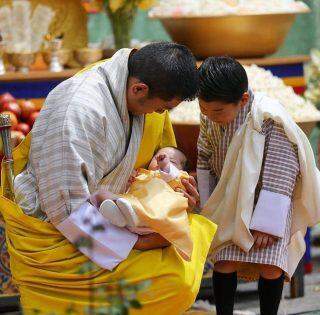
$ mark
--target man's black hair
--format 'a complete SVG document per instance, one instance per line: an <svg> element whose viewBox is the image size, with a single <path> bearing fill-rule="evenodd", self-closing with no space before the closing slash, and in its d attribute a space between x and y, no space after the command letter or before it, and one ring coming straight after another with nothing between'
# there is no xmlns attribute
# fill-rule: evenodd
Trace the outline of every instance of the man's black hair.
<svg viewBox="0 0 320 315"><path fill-rule="evenodd" d="M150 92L149 97L158 97L165 101L169 101L176 97L180 98L182 101L189 100L193 100L197 95L199 86L198 73L195 59L190 50L185 46L174 43L163 42L153 43L142 48L130 56L128 65L130 77L134 77L149 86Z"/></svg>
<svg viewBox="0 0 320 315"><path fill-rule="evenodd" d="M200 85L200 98L207 102L214 101L221 101L225 103L238 103L241 99L244 93L248 91L248 78L245 70L239 62L230 57L222 56L224 57L211 57L205 60L199 69Z"/></svg>

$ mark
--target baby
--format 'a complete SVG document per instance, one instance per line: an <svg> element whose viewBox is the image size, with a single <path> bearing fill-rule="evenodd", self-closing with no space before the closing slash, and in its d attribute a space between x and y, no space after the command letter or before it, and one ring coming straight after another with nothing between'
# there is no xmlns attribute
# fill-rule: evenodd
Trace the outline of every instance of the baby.
<svg viewBox="0 0 320 315"><path fill-rule="evenodd" d="M176 188L185 189L180 180L189 178L189 174L182 170L186 169L187 161L186 157L182 152L175 148L171 147L167 147L158 151L149 165L148 169L137 169L129 180L129 185L127 193L105 201L101 204L100 208L101 214L114 225L127 228L134 233L140 234L159 233L171 243L172 243L183 258L190 261L192 250L192 242L190 234L187 212L188 206L188 200L184 197L182 193L176 192Z"/></svg>

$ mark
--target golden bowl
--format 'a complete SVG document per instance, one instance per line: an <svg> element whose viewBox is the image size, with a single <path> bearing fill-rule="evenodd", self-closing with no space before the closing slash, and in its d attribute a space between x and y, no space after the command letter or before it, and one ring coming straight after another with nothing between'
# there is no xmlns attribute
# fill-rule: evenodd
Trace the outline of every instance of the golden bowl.
<svg viewBox="0 0 320 315"><path fill-rule="evenodd" d="M209 17L193 17L165 18L157 17L161 22L174 41L188 46L196 56L202 58L217 55L227 55L239 58L246 58L261 57L266 55L275 53L283 42L295 19L298 13L308 13L307 9L294 13L268 14L236 15Z"/></svg>
<svg viewBox="0 0 320 315"><path fill-rule="evenodd" d="M71 58L72 57L72 53L70 49L61 49L57 51L56 52L57 56L60 64L63 66L67 64ZM42 52L43 58L44 60L47 65L50 65L52 57L52 51L48 50L46 50Z"/></svg>
<svg viewBox="0 0 320 315"><path fill-rule="evenodd" d="M82 49L77 49L74 54L77 61L84 67L94 63L102 59L103 57L103 52L101 49L93 48L80 48Z"/></svg>
<svg viewBox="0 0 320 315"><path fill-rule="evenodd" d="M8 58L8 61L16 68L21 72L28 73L29 71L30 66L35 62L36 58L36 53L9 53L7 54Z"/></svg>

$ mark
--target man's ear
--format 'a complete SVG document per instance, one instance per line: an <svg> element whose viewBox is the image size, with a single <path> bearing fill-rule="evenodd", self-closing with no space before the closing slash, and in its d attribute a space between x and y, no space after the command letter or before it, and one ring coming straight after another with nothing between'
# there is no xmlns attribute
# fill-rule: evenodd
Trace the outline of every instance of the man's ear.
<svg viewBox="0 0 320 315"><path fill-rule="evenodd" d="M149 90L149 86L144 83L138 82L140 83L134 83L131 87L132 94L138 97L144 97L148 96Z"/></svg>
<svg viewBox="0 0 320 315"><path fill-rule="evenodd" d="M240 101L240 106L242 107L246 106L246 105L248 102L250 98L249 93L247 92L245 92L242 97Z"/></svg>

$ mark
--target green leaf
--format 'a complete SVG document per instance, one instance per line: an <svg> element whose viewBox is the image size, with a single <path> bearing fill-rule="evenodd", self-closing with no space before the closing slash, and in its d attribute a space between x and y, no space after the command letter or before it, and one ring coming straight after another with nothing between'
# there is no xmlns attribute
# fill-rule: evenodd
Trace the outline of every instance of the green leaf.
<svg viewBox="0 0 320 315"><path fill-rule="evenodd" d="M152 282L151 280L145 280L147 281L140 282L140 283L136 285L137 289L138 290L140 291L145 290L151 286Z"/></svg>
<svg viewBox="0 0 320 315"><path fill-rule="evenodd" d="M71 315L76 314L76 312L74 308L74 305L70 305L66 310L66 315Z"/></svg>
<svg viewBox="0 0 320 315"><path fill-rule="evenodd" d="M102 296L104 297L107 293L107 291L105 287L104 286L100 286L95 289L95 294L96 292L97 296Z"/></svg>
<svg viewBox="0 0 320 315"><path fill-rule="evenodd" d="M118 281L118 285L122 288L127 286L128 284L126 280L125 279L121 279Z"/></svg>
<svg viewBox="0 0 320 315"><path fill-rule="evenodd" d="M128 309L130 309L131 305L130 301L126 299L124 299L123 302L123 306Z"/></svg>
<svg viewBox="0 0 320 315"><path fill-rule="evenodd" d="M131 303L130 304L132 308L137 309L141 309L142 307L141 303L137 300L133 300L129 302Z"/></svg>
<svg viewBox="0 0 320 315"><path fill-rule="evenodd" d="M95 311L95 315L108 315L110 314L109 309L108 307L101 307L96 310Z"/></svg>
<svg viewBox="0 0 320 315"><path fill-rule="evenodd" d="M114 306L110 307L110 315L128 315L129 313L128 314L128 309L126 308L122 305L117 305L119 306Z"/></svg>
<svg viewBox="0 0 320 315"><path fill-rule="evenodd" d="M80 266L79 271L80 274L85 274L95 269L95 263L94 265L91 261L87 261L89 262L86 262Z"/></svg>
<svg viewBox="0 0 320 315"><path fill-rule="evenodd" d="M93 247L93 243L91 238L85 237L81 237L74 243L77 248L91 248Z"/></svg>

